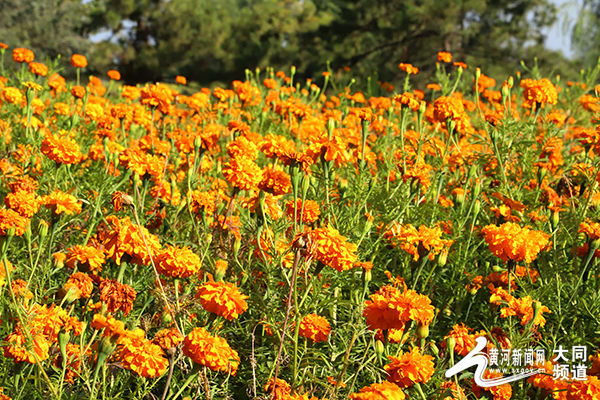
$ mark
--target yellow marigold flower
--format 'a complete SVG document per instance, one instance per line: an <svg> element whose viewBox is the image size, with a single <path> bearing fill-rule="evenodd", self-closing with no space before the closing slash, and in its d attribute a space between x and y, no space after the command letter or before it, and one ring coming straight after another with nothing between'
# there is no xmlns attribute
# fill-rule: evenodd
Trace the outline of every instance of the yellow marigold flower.
<svg viewBox="0 0 600 400"><path fill-rule="evenodd" d="M199 288L195 296L200 299L200 302L203 308L210 312L218 315L230 320L238 318L240 314L246 311L248 306L245 300L250 296L243 295L235 285L231 283L222 281L216 282L211 281L204 284Z"/></svg>
<svg viewBox="0 0 600 400"><path fill-rule="evenodd" d="M27 88L36 91L40 91L44 88L42 86L34 82L30 81L24 81L26 82L22 82L22 85Z"/></svg>
<svg viewBox="0 0 600 400"><path fill-rule="evenodd" d="M318 243L316 258L324 264L329 266L341 272L353 268L354 264L357 260L356 252L357 248L356 244L348 243L345 237L339 234L337 230L328 225L327 227L315 229L312 233L314 239Z"/></svg>
<svg viewBox="0 0 600 400"><path fill-rule="evenodd" d="M398 357L392 356L388 356L391 362L383 367L388 374L388 380L396 384L401 388L405 388L413 385L416 383L425 383L430 380L434 372L434 368L433 357L428 355L420 355L419 348L415 347L409 352L405 352L401 351Z"/></svg>
<svg viewBox="0 0 600 400"><path fill-rule="evenodd" d="M93 273L96 274L102 270L102 267L105 262L105 254L100 250L91 246L76 245L67 249L66 261L66 265L71 268L76 268L80 271Z"/></svg>
<svg viewBox="0 0 600 400"><path fill-rule="evenodd" d="M535 231L531 230L527 227L521 228L517 223L508 222L499 226L489 225L482 229L482 233L493 254L505 261L513 260L517 262L524 261L529 264L537 257L538 253L544 249L548 243L550 235L539 231Z"/></svg>
<svg viewBox="0 0 600 400"><path fill-rule="evenodd" d="M157 345L146 339L141 339L123 338L120 342L119 358L123 367L130 370L139 376L146 378L156 378L162 375L167 369L169 364L168 360L164 357L162 349Z"/></svg>
<svg viewBox="0 0 600 400"><path fill-rule="evenodd" d="M23 99L24 98L22 93L19 89L12 87L7 87L2 90L2 96L5 101L9 103L19 105L22 103Z"/></svg>
<svg viewBox="0 0 600 400"><path fill-rule="evenodd" d="M326 341L329 334L331 330L331 326L325 318L316 314L308 314L301 320L299 330L299 335L303 337L311 339L315 343L317 342Z"/></svg>
<svg viewBox="0 0 600 400"><path fill-rule="evenodd" d="M64 116L68 115L70 110L70 106L67 104L61 102L58 102L54 103L53 107L55 114Z"/></svg>
<svg viewBox="0 0 600 400"><path fill-rule="evenodd" d="M184 338L182 350L184 354L191 358L193 362L205 366L214 371L230 372L234 376L240 363L240 359L237 352L231 348L225 339L217 336L213 336L203 328L195 328Z"/></svg>
<svg viewBox="0 0 600 400"><path fill-rule="evenodd" d="M353 393L348 396L352 400L404 400L406 397L403 391L395 384L384 380L382 383L374 383L369 386L363 388L357 393Z"/></svg>
<svg viewBox="0 0 600 400"><path fill-rule="evenodd" d="M75 140L67 137L62 137L50 133L46 133L45 140L42 141L41 152L54 161L61 164L75 164L81 161L83 157L82 153L80 151L80 147Z"/></svg>
<svg viewBox="0 0 600 400"><path fill-rule="evenodd" d="M158 273L168 276L178 278L187 278L197 273L200 269L202 265L200 257L187 247L179 248L181 247L167 245L165 250L161 251L155 258L155 262Z"/></svg>
<svg viewBox="0 0 600 400"><path fill-rule="evenodd" d="M42 196L40 200L42 204L44 204L46 208L50 209L54 214L58 214L63 213L70 215L77 214L81 212L81 203L73 196L69 194L64 193L57 189L49 195Z"/></svg>
<svg viewBox="0 0 600 400"><path fill-rule="evenodd" d="M4 236L7 235L9 229L13 228L15 229L14 233L16 236L20 236L24 234L26 228L29 223L29 219L23 217L16 212L12 210L8 209L0 209L0 236Z"/></svg>

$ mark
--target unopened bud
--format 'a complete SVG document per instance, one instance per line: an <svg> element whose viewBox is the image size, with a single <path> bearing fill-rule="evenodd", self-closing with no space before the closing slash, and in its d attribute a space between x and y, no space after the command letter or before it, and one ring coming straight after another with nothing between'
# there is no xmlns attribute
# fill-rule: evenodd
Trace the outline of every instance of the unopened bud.
<svg viewBox="0 0 600 400"><path fill-rule="evenodd" d="M31 230L31 224L28 224L25 229L24 236L28 244L31 244L32 231Z"/></svg>
<svg viewBox="0 0 600 400"><path fill-rule="evenodd" d="M434 341L430 341L429 346L429 347L434 355L437 357L439 357L439 350Z"/></svg>
<svg viewBox="0 0 600 400"><path fill-rule="evenodd" d="M456 127L456 122L454 120L450 120L448 126L448 130L450 131L454 131Z"/></svg>
<svg viewBox="0 0 600 400"><path fill-rule="evenodd" d="M446 340L446 347L448 351L448 352L453 353L455 348L456 342L455 338L453 336L449 336Z"/></svg>
<svg viewBox="0 0 600 400"><path fill-rule="evenodd" d="M425 325L421 325L419 322L417 329L417 337L420 339L424 339L428 337L429 335L429 324Z"/></svg>
<svg viewBox="0 0 600 400"><path fill-rule="evenodd" d="M307 194L311 184L311 176L309 175L304 175L302 178L301 186L303 198L305 198Z"/></svg>
<svg viewBox="0 0 600 400"><path fill-rule="evenodd" d="M475 75L476 80L478 80L479 79L481 75L481 71L480 68L476 68Z"/></svg>
<svg viewBox="0 0 600 400"><path fill-rule="evenodd" d="M44 221L40 221L39 226L39 232L40 238L44 238L48 235L49 229L49 225L48 223Z"/></svg>
<svg viewBox="0 0 600 400"><path fill-rule="evenodd" d="M171 314L168 312L163 312L161 317L164 324L166 325L170 325L173 321Z"/></svg>
<svg viewBox="0 0 600 400"><path fill-rule="evenodd" d="M194 146L196 150L196 154L198 150L202 145L202 139L199 135L195 137L194 142Z"/></svg>
<svg viewBox="0 0 600 400"><path fill-rule="evenodd" d="M241 239L237 238L236 239L234 243L233 248L234 256L237 258L238 255L241 247Z"/></svg>
<svg viewBox="0 0 600 400"><path fill-rule="evenodd" d="M473 206L473 215L476 216L479 214L481 206L481 204L479 200L476 200Z"/></svg>
<svg viewBox="0 0 600 400"><path fill-rule="evenodd" d="M502 268L500 266L496 265L492 266L492 271L498 273L502 271Z"/></svg>
<svg viewBox="0 0 600 400"><path fill-rule="evenodd" d="M560 215L559 214L559 210L557 210L555 209L552 214L551 221L552 228L554 231L558 227Z"/></svg>
<svg viewBox="0 0 600 400"><path fill-rule="evenodd" d="M375 345L375 351L378 356L380 356L384 353L385 349L384 343L380 340L376 340Z"/></svg>
<svg viewBox="0 0 600 400"><path fill-rule="evenodd" d="M446 265L447 261L448 251L448 249L443 249L440 253L438 257L438 263L437 261L438 266L442 267Z"/></svg>
<svg viewBox="0 0 600 400"><path fill-rule="evenodd" d="M421 101L420 104L419 109L419 113L420 115L424 115L426 111L427 107L427 105L425 101Z"/></svg>

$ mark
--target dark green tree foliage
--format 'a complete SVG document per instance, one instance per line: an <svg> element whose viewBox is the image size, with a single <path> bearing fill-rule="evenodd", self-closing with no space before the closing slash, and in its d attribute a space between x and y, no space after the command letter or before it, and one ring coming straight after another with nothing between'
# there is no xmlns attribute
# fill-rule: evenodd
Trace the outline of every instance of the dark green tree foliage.
<svg viewBox="0 0 600 400"><path fill-rule="evenodd" d="M577 60L583 68L591 68L595 67L600 56L600 0L584 0L579 9L576 21L572 26L571 36L573 49ZM572 22L565 18L565 26Z"/></svg>
<svg viewBox="0 0 600 400"><path fill-rule="evenodd" d="M0 0L0 40L11 47L25 47L34 51L37 61L43 62L47 56L53 58L61 54L69 58L72 53L83 53L89 48L90 42L85 36L85 27L89 22L87 16L87 6L83 4L81 0L45 0L41 1L13 0Z"/></svg>
<svg viewBox="0 0 600 400"><path fill-rule="evenodd" d="M153 81L159 79L171 79L180 74L203 83L219 80L225 82L243 78L245 69L270 66L281 68L296 64L299 72L314 77L324 70L326 61L330 60L333 68L352 67L354 75L367 76L377 70L381 79L392 80L398 76L397 63L408 62L422 69L424 78L434 67L435 56L438 51L451 51L458 60L480 67L489 74L512 74L521 59L530 61L534 52L542 52L544 37L542 30L554 22L556 9L546 0L303 0L94 0L90 30L111 29L119 46L113 45L113 56L104 47L101 60L116 61L126 81ZM542 68L544 56L538 57Z"/></svg>

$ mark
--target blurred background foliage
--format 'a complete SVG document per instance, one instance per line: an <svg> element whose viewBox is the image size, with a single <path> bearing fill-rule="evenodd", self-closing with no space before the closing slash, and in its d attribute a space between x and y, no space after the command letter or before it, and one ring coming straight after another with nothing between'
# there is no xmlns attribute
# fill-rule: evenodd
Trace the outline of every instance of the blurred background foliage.
<svg viewBox="0 0 600 400"><path fill-rule="evenodd" d="M421 69L415 80L427 82L434 72L437 51L450 51L456 60L481 69L485 74L502 79L514 74L521 60L530 66L536 56L541 72L576 79L580 68L595 65L600 51L600 1L586 1L574 30L573 38L577 60L568 60L561 53L544 48L544 31L555 23L560 14L555 4L548 0L83 0L2 0L0 4L0 40L12 47L27 47L33 50L40 61L61 54L67 58L74 53L86 55L89 61L88 73L103 75L108 69L119 69L126 84L173 80L177 74L202 84L217 82L227 84L236 79L244 79L244 70L272 66L277 70L296 65L300 77L319 77L330 60L333 72L349 66L352 76L363 80L377 71L377 80L393 82L400 78L399 62L411 63Z"/></svg>

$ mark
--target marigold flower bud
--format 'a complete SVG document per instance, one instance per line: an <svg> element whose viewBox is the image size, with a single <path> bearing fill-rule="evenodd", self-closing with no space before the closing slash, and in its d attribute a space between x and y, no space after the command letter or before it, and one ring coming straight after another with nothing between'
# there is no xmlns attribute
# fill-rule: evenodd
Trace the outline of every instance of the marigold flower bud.
<svg viewBox="0 0 600 400"><path fill-rule="evenodd" d="M380 340L376 340L375 345L375 351L378 356L382 355L384 352L385 348L384 343Z"/></svg>
<svg viewBox="0 0 600 400"><path fill-rule="evenodd" d="M423 325L419 323L417 329L417 337L420 339L424 339L428 337L429 335L429 324L425 325Z"/></svg>
<svg viewBox="0 0 600 400"><path fill-rule="evenodd" d="M481 204L479 200L476 200L473 206L473 215L476 216L479 214L481 206Z"/></svg>
<svg viewBox="0 0 600 400"><path fill-rule="evenodd" d="M502 268L500 266L496 265L492 266L493 273L494 272L498 273L502 271Z"/></svg>
<svg viewBox="0 0 600 400"><path fill-rule="evenodd" d="M456 343L456 341L454 337L453 336L449 336L446 340L446 347L449 353L453 354Z"/></svg>
<svg viewBox="0 0 600 400"><path fill-rule="evenodd" d="M438 266L442 267L446 265L447 261L448 251L448 249L445 249L441 251L438 257L438 263L437 261Z"/></svg>
<svg viewBox="0 0 600 400"><path fill-rule="evenodd" d="M552 228L554 231L558 227L560 215L559 214L559 210L554 210L552 214L551 221Z"/></svg>

